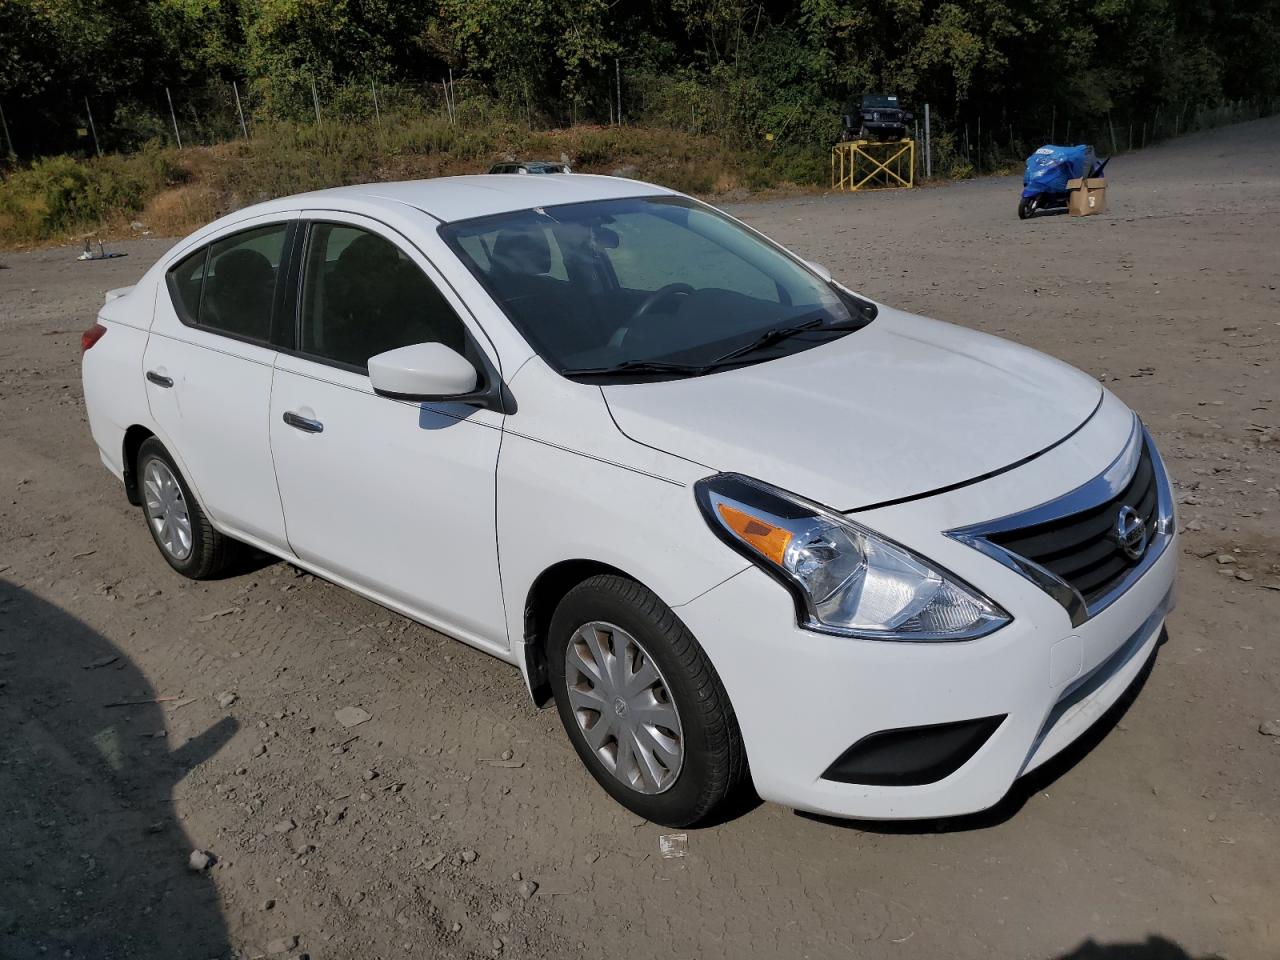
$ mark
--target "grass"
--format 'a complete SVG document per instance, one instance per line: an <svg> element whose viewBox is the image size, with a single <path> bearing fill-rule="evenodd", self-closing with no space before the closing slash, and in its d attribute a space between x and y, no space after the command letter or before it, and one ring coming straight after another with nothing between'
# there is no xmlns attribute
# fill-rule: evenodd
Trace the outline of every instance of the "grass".
<svg viewBox="0 0 1280 960"><path fill-rule="evenodd" d="M129 235L137 222L158 235L181 235L222 214L269 198L336 185L482 172L494 161L511 158L568 160L579 173L617 173L702 195L820 182L826 175L825 150L738 150L714 138L664 128L583 126L531 131L522 124L482 117L453 124L439 115L384 116L381 123L258 123L250 140L179 150L154 142L136 153L81 160L65 156L42 159L0 181L0 248L76 240L89 233L108 238Z"/></svg>

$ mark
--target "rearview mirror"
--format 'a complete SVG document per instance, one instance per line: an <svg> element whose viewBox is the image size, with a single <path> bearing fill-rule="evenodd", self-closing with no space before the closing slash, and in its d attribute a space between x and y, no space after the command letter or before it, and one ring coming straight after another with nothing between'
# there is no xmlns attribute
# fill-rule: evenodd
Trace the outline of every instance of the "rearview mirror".
<svg viewBox="0 0 1280 960"><path fill-rule="evenodd" d="M411 345L390 350L370 358L368 364L370 381L375 393L390 398L417 401L441 401L461 398L475 393L479 379L475 366L463 356L441 343L432 342Z"/></svg>

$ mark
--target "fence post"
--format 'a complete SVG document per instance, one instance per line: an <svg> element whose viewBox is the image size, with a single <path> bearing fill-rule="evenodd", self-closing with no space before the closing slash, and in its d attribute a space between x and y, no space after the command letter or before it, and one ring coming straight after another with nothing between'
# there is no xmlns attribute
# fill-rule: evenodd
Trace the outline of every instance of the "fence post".
<svg viewBox="0 0 1280 960"><path fill-rule="evenodd" d="M10 158L16 160L17 155L3 110L2 104L0 106L0 128L3 132L7 148L7 153Z"/></svg>
<svg viewBox="0 0 1280 960"><path fill-rule="evenodd" d="M166 85L165 90L176 140L178 148L182 150L182 142L176 118L176 113L174 109L172 100L169 88Z"/></svg>
<svg viewBox="0 0 1280 960"><path fill-rule="evenodd" d="M378 124L380 124L380 108L377 94L376 83L372 78L371 80L371 88L373 101L373 105L375 110L375 119Z"/></svg>
<svg viewBox="0 0 1280 960"><path fill-rule="evenodd" d="M102 154L94 121L87 95L84 99L88 120L96 151L98 157L101 158Z"/></svg>
<svg viewBox="0 0 1280 960"><path fill-rule="evenodd" d="M981 117L979 112L976 123L976 148L977 170L979 176L982 171L981 156Z"/></svg>
<svg viewBox="0 0 1280 960"><path fill-rule="evenodd" d="M620 69L620 61L615 58L616 98L617 96L617 110L616 112L618 124L621 126L623 122L622 99L622 93Z"/></svg>
<svg viewBox="0 0 1280 960"><path fill-rule="evenodd" d="M312 96L313 94L313 103L317 126L321 124L321 114L316 85L314 79L310 81Z"/></svg>
<svg viewBox="0 0 1280 960"><path fill-rule="evenodd" d="M241 101L239 96L237 83L233 79L233 90L236 106L243 135L246 140L248 140L247 127L242 108Z"/></svg>
<svg viewBox="0 0 1280 960"><path fill-rule="evenodd" d="M930 106L927 102L925 105L925 173L926 179L930 179L932 175L931 152L931 133Z"/></svg>

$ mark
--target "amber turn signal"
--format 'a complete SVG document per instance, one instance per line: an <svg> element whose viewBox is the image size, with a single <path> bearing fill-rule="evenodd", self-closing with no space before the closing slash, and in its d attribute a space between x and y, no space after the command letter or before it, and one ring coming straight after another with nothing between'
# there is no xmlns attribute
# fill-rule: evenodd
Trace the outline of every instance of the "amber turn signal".
<svg viewBox="0 0 1280 960"><path fill-rule="evenodd" d="M727 527L742 540L774 563L782 566L786 549L792 538L792 533L784 528L767 522L725 503L718 503L716 508Z"/></svg>

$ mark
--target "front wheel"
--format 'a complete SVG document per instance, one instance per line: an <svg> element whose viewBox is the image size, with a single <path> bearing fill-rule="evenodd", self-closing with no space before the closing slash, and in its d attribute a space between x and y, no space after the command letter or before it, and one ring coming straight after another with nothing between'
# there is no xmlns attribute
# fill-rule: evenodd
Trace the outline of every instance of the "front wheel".
<svg viewBox="0 0 1280 960"><path fill-rule="evenodd" d="M1020 200L1018 207L1018 215L1019 219L1024 220L1033 216L1036 211L1038 198L1034 197L1025 197Z"/></svg>
<svg viewBox="0 0 1280 960"><path fill-rule="evenodd" d="M617 575L596 575L565 595L553 616L547 643L551 682L560 719L577 753L593 776L615 800L638 815L666 826L685 827L705 819L737 789L746 776L746 759L736 717L719 677L694 637L668 606L642 585Z"/></svg>

